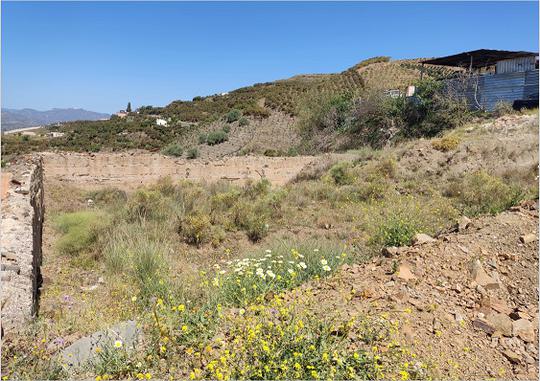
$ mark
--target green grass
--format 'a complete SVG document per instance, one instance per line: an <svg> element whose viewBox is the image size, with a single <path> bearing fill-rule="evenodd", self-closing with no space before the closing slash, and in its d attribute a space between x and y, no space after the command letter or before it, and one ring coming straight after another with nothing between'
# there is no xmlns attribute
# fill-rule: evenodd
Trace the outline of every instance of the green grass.
<svg viewBox="0 0 540 381"><path fill-rule="evenodd" d="M82 211L62 214L54 218L54 225L56 229L61 235L56 244L56 249L62 253L70 256L74 256L92 250L92 246L99 241L100 237L109 226L111 221L109 216L104 211Z"/></svg>

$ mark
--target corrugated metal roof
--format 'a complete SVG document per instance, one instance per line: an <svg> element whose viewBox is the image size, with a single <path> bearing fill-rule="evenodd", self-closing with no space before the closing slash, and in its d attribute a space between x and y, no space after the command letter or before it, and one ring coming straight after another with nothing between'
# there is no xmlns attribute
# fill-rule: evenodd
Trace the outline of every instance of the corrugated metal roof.
<svg viewBox="0 0 540 381"><path fill-rule="evenodd" d="M465 52L454 55L443 57L422 61L421 63L445 66L470 67L475 68L475 69L493 65L498 61L520 57L533 56L537 56L539 53L523 51L513 51L495 50L481 49L479 50Z"/></svg>

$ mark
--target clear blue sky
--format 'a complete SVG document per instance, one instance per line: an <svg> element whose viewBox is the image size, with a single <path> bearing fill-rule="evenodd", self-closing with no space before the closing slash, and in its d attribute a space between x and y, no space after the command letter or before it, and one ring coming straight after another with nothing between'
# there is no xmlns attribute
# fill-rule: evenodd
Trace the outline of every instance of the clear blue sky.
<svg viewBox="0 0 540 381"><path fill-rule="evenodd" d="M303 73L324 73L341 71L363 59L378 55L386 55L396 58L432 57L481 48L538 51L538 3L497 2L465 3L403 3L244 3L145 3L137 2L21 3L2 1L2 107L47 109L55 107L81 107L96 111L113 112L124 107L129 100L135 108L141 105L165 105L176 99L190 99L194 96L226 91L250 84L284 78Z"/></svg>

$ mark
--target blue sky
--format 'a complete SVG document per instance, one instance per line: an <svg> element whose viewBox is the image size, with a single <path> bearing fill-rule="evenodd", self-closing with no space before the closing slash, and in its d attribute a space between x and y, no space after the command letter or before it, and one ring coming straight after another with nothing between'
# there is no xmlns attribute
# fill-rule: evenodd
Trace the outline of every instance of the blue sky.
<svg viewBox="0 0 540 381"><path fill-rule="evenodd" d="M2 107L47 109L55 107L82 107L93 111L113 112L124 107L129 100L135 108L141 105L165 105L176 99L190 99L194 96L226 91L258 82L264 82L304 73L325 73L341 71L366 58L383 54L397 58L432 57L481 48L538 51L538 3L469 2L437 3L418 2L314 3L207 3L77 2L35 3L2 1Z"/></svg>

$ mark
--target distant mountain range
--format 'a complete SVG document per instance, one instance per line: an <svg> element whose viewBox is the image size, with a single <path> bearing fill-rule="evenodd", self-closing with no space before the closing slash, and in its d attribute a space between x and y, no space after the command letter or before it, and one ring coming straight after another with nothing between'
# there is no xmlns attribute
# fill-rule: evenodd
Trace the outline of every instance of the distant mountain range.
<svg viewBox="0 0 540 381"><path fill-rule="evenodd" d="M45 111L40 111L28 108L22 109L15 109L1 108L1 130L6 131L15 129L47 125L53 123L80 120L92 120L107 119L111 116L108 114L95 112L82 109L69 108L65 109L57 108Z"/></svg>

